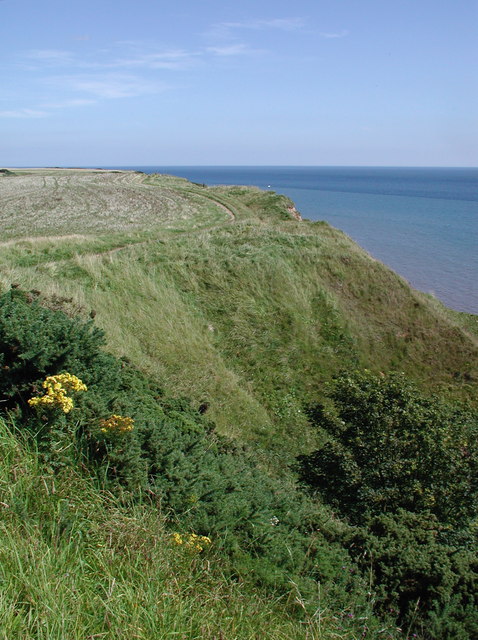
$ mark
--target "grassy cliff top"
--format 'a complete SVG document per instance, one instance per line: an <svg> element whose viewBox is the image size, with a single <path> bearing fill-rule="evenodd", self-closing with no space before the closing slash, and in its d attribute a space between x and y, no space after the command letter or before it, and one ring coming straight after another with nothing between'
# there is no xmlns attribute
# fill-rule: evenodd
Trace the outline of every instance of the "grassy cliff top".
<svg viewBox="0 0 478 640"><path fill-rule="evenodd" d="M169 393L189 396L196 404L206 404L210 416L224 433L255 442L281 455L285 451L293 455L314 445L302 408L320 395L324 384L341 369L402 370L428 389L466 398L475 398L478 375L477 317L451 312L434 299L410 288L404 280L372 257L341 232L322 222L302 221L289 198L250 187L205 187L177 177L121 171L46 169L15 170L0 177L0 283L4 289L15 283L43 298L44 304L87 316L91 312L107 335L109 348L157 378Z"/></svg>

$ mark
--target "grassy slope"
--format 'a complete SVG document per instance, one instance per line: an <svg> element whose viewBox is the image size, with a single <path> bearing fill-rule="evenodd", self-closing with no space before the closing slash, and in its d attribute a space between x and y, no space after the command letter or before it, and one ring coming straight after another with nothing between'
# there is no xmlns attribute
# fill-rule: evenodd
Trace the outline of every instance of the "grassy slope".
<svg viewBox="0 0 478 640"><path fill-rule="evenodd" d="M476 384L477 343L476 317L451 312L432 299L409 289L405 282L370 257L340 232L323 223L298 222L290 216L291 203L282 197L245 188L202 188L176 178L82 172L36 171L28 175L0 177L0 225L4 232L0 250L0 283L41 290L45 304L85 315L95 308L98 324L106 330L110 348L154 374L169 391L211 402L209 412L224 432L258 443L282 460L308 448L314 440L302 412L302 403L316 396L332 373L341 367L400 368L432 387L447 387L456 395L471 395ZM357 637L337 627L341 612L319 609L315 617L290 618L282 603L260 597L253 587L229 581L227 562L212 549L206 557L185 555L173 546L159 514L147 507L123 508L72 471L53 477L38 464L38 457L0 422L0 509L2 516L0 638L137 638L320 639ZM181 216L176 215L173 203L181 203Z"/></svg>
<svg viewBox="0 0 478 640"><path fill-rule="evenodd" d="M322 621L317 621L303 613L301 624L285 611L284 603L264 598L245 582L235 582L226 578L227 563L212 549L206 556L185 552L173 544L156 509L145 507L121 508L113 497L98 491L95 486L69 469L60 475L52 475L38 464L38 456L0 420L0 499L2 544L0 550L0 640L84 640L88 638L155 640L159 638L177 638L203 640L222 638L241 640L268 638L275 640L326 639L330 635L319 630L321 624L327 627L327 613Z"/></svg>
<svg viewBox="0 0 478 640"><path fill-rule="evenodd" d="M41 290L43 295L72 298L71 309L96 310L97 324L105 329L111 350L128 358L157 377L170 393L187 395L197 403L208 402L210 415L224 433L255 442L281 456L292 456L311 447L313 439L302 412L303 404L315 398L332 374L342 367L403 370L429 388L447 389L455 395L472 397L478 377L478 341L470 318L450 312L435 300L409 288L406 282L366 253L341 232L324 223L298 222L290 213L292 203L281 196L251 188L229 187L205 188L178 178L130 173L37 172L0 178L0 198L8 239L0 245L0 279L5 287L16 281L24 288Z"/></svg>

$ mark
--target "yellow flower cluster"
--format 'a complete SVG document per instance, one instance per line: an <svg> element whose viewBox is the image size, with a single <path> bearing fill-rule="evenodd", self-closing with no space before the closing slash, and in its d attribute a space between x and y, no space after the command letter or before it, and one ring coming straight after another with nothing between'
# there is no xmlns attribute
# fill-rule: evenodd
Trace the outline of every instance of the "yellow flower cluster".
<svg viewBox="0 0 478 640"><path fill-rule="evenodd" d="M87 391L87 387L77 376L67 373L52 376L48 376L42 384L45 391L45 395L33 397L27 402L34 407L36 406L48 408L59 408L65 413L69 413L73 407L73 399L66 394L69 392Z"/></svg>
<svg viewBox="0 0 478 640"><path fill-rule="evenodd" d="M190 551L195 552L201 552L205 548L211 544L211 539L206 536L201 536L194 533L189 534L184 536L178 533L172 534L172 542L178 546L183 546Z"/></svg>
<svg viewBox="0 0 478 640"><path fill-rule="evenodd" d="M110 418L101 420L100 423L100 431L104 433L113 433L120 434L130 432L134 429L134 422L133 418L129 417L124 417L119 415L114 414Z"/></svg>

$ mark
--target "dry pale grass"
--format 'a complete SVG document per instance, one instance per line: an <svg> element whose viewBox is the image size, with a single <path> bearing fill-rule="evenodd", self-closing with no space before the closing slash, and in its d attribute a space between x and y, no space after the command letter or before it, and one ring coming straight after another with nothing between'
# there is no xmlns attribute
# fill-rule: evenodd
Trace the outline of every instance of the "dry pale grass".
<svg viewBox="0 0 478 640"><path fill-rule="evenodd" d="M166 178L162 181L146 182L144 175L133 172L65 171L32 170L16 173L0 180L0 228L2 240L26 236L115 232L125 232L171 226L177 227L188 223L188 227L208 223L228 220L231 216L230 211L221 203L210 197L205 197L191 185L190 190L184 187L187 182Z"/></svg>

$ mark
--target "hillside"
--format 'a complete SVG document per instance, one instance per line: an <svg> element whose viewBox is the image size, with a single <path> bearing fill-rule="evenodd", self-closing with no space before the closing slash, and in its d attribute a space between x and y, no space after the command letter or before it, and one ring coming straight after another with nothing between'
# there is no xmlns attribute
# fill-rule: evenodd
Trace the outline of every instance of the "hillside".
<svg viewBox="0 0 478 640"><path fill-rule="evenodd" d="M346 235L322 222L301 221L288 198L248 187L207 187L169 176L148 176L140 173L53 169L16 171L0 178L0 222L3 240L0 246L0 282L5 289L15 282L27 290L37 290L46 304L86 316L94 309L95 323L106 331L109 349L153 375L170 393L189 396L198 405L208 406L208 414L223 433L258 443L266 449L295 456L314 444L302 407L318 398L325 382L339 370L368 368L374 371L402 370L426 388L473 399L478 378L478 340L473 331L477 318L449 311L436 300L410 288L406 282L351 241Z"/></svg>
<svg viewBox="0 0 478 640"><path fill-rule="evenodd" d="M327 223L304 221L286 197L248 187L207 187L169 176L95 170L35 169L0 173L0 451L2 458L0 501L4 539L0 580L2 637L42 640L84 637L204 640L289 640L368 639L470 640L478 636L477 510L478 506L477 317L451 311L416 290Z"/></svg>
<svg viewBox="0 0 478 640"><path fill-rule="evenodd" d="M154 509L145 507L125 508L113 495L98 490L94 483L74 471L52 475L19 435L8 428L0 418L0 495L2 514L0 637L6 640L81 640L98 637L116 640L174 638L210 639L223 637L250 640L260 637L275 640L301 640L315 637L317 627L313 620L305 618L300 626L276 599L263 597L245 581L229 580L230 569L227 562L216 551L205 558L188 553L174 545L164 519Z"/></svg>

